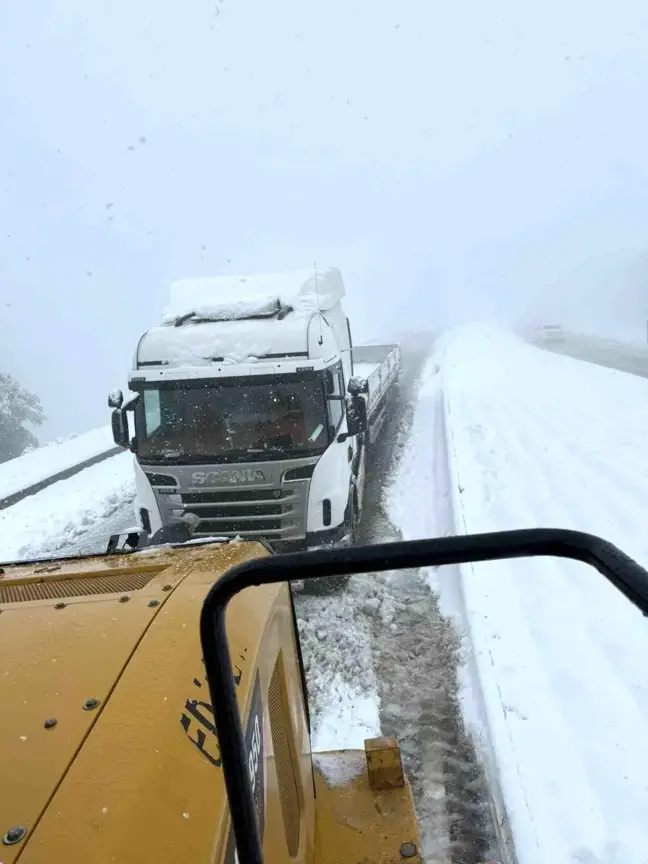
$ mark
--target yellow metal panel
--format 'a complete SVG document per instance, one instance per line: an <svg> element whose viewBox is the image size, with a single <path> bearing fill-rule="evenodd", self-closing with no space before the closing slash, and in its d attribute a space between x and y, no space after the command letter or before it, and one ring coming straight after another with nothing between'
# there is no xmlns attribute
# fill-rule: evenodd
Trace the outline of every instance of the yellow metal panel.
<svg viewBox="0 0 648 864"><path fill-rule="evenodd" d="M369 785L366 767L365 751L341 751L315 755L316 819L316 835L315 864L348 864L352 862L371 862L375 864L421 864L421 844L411 790L408 781L404 786L382 790L372 790Z"/></svg>
<svg viewBox="0 0 648 864"><path fill-rule="evenodd" d="M15 611L25 603L50 607L52 599L66 604L96 600L104 601L111 592L120 596L145 596L153 598L172 590L191 569L198 558L198 551L157 549L134 555L120 555L49 563L45 565L22 564L5 567L0 576L0 611ZM66 582L78 587L79 583L87 583L87 587L82 592L77 589L65 592ZM108 585L122 583L118 590L106 590ZM39 587L43 590L37 599L29 599ZM128 586L142 580L143 587L135 589ZM16 601L18 593L24 595Z"/></svg>
<svg viewBox="0 0 648 864"><path fill-rule="evenodd" d="M3 566L0 576L4 582L8 580L43 580L58 578L112 574L116 572L141 572L148 569L159 569L164 567L168 561L167 557L160 548L152 548L145 553L90 557L82 557L35 563L27 562Z"/></svg>
<svg viewBox="0 0 648 864"><path fill-rule="evenodd" d="M266 813L263 843L264 860L272 864L290 861L290 864L312 864L314 849L314 796L309 738L302 695L302 688L295 641L288 589L283 588L269 614L269 620L259 658L259 666L263 692L267 695L280 651L282 656L284 696L285 700L284 709L289 709L283 719L294 748L295 761L294 768L298 789L300 813L299 848L297 855L291 858L288 851L285 825L281 802L277 764L270 719L266 709L266 722L265 737L267 757L266 768Z"/></svg>
<svg viewBox="0 0 648 864"><path fill-rule="evenodd" d="M193 571L172 593L145 635L107 704L23 852L20 864L70 864L77 861L130 864L145 862L212 861L217 845L224 843L227 814L223 777L201 656L198 625L202 601L211 583L226 569L241 560L269 553L259 544L229 544L225 546L202 547L191 553ZM259 647L274 600L286 586L265 586L247 590L233 599L228 610L228 632L238 686L239 705L243 713L252 694ZM179 562L187 559L187 549L170 552Z"/></svg>
<svg viewBox="0 0 648 864"><path fill-rule="evenodd" d="M257 543L159 550L143 555L93 561L92 567L76 562L44 574L11 567L11 580L104 578L107 573L154 572L151 581L122 604L119 595L76 596L58 610L53 600L6 603L0 616L0 652L10 661L9 674L0 678L0 814L5 826L26 825L30 832L20 844L2 849L2 864L42 864L176 862L234 862L227 803L199 641L199 618L203 599L213 581L230 566L268 552ZM227 625L244 728L250 730L250 718L260 717L264 857L271 864L337 864L366 861L376 864L420 864L420 843L409 785L381 791L369 789L365 751L318 755L314 794L310 755L287 585L251 588L234 598L228 610ZM268 689L276 668L282 669L281 699L274 699L273 722L285 725L281 735L273 734L268 711ZM288 857L284 817L289 811L300 819L298 855ZM298 789L288 810L282 807L276 759L281 758L283 782L293 774ZM88 697L101 700L96 710L84 711L82 705ZM58 719L53 729L43 728L48 716ZM282 740L282 756L274 753L273 741ZM375 742L375 755L382 764L381 742ZM260 715L251 711L259 692Z"/></svg>
<svg viewBox="0 0 648 864"><path fill-rule="evenodd" d="M0 770L0 837L11 825L21 825L31 830L92 725L97 719L119 675L131 656L143 632L160 608L150 608L144 597L123 604L114 598L103 602L77 603L56 611L52 602L46 605L20 604L12 611L4 611L0 616ZM11 864L25 842L20 845L1 849L3 864ZM87 711L82 707L87 699L100 699L100 707ZM54 728L44 728L47 719L56 719Z"/></svg>

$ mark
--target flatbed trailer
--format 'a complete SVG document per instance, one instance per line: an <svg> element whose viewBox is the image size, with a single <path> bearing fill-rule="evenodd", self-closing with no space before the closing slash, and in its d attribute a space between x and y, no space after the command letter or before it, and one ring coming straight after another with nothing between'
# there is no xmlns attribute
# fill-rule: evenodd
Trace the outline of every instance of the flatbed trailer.
<svg viewBox="0 0 648 864"><path fill-rule="evenodd" d="M378 436L382 427L387 413L388 401L387 397L393 384L399 375L401 359L401 352L399 344L388 344L384 345L372 345L355 347L352 352L353 360L353 372L356 377L366 379L368 386L366 397L367 404L368 430L369 443L373 444Z"/></svg>

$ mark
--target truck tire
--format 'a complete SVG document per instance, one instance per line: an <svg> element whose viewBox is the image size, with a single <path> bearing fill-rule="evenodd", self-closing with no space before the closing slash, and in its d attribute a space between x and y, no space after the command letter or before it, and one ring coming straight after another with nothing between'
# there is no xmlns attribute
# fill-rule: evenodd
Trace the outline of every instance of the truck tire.
<svg viewBox="0 0 648 864"><path fill-rule="evenodd" d="M311 595L324 595L338 592L345 588L349 581L351 575L343 575L320 578L316 580L304 580L302 589L303 593ZM357 544L358 538L358 533L359 515L356 497L354 493L352 501L347 510L347 515L345 519L344 525L347 530L348 541L345 545L353 546Z"/></svg>
<svg viewBox="0 0 648 864"><path fill-rule="evenodd" d="M357 498L354 492L352 499L352 502L349 507L347 512L347 516L344 523L347 530L349 539L347 545L352 547L358 545L358 539L359 521L360 517Z"/></svg>

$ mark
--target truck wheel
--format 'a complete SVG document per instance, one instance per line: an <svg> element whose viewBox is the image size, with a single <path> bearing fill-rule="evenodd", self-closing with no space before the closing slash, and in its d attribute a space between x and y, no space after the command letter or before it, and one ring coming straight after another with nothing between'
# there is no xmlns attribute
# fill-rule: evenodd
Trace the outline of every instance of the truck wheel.
<svg viewBox="0 0 648 864"><path fill-rule="evenodd" d="M302 590L304 594L319 595L329 594L337 592L343 589L349 583L350 575L341 575L322 578L315 580L304 580ZM354 495L353 505L350 506L351 513L348 512L344 524L346 531L346 538L344 542L344 546L355 546L358 541L358 530L359 516L357 502Z"/></svg>
<svg viewBox="0 0 648 864"><path fill-rule="evenodd" d="M352 547L358 545L359 525L359 512L356 498L354 494L353 502L351 506L351 512L345 521L345 525L348 531L348 538L347 545Z"/></svg>

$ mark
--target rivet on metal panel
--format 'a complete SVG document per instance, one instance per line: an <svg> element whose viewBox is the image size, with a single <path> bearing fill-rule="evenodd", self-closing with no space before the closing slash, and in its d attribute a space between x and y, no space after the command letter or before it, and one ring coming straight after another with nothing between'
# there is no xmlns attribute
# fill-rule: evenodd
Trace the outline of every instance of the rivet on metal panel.
<svg viewBox="0 0 648 864"><path fill-rule="evenodd" d="M123 603L130 602L128 601L132 598L128 597L130 596L124 595L120 597L119 602Z"/></svg>
<svg viewBox="0 0 648 864"><path fill-rule="evenodd" d="M401 858L407 859L415 857L417 854L417 848L415 844L408 842L401 844L400 851Z"/></svg>
<svg viewBox="0 0 648 864"><path fill-rule="evenodd" d="M148 604L149 607L155 607L159 605L159 601L157 600L150 600Z"/></svg>
<svg viewBox="0 0 648 864"><path fill-rule="evenodd" d="M84 702L83 707L84 710L94 710L100 703L99 699L91 698Z"/></svg>
<svg viewBox="0 0 648 864"><path fill-rule="evenodd" d="M54 608L58 610L62 609L66 607L66 604L62 602L60 602L55 604Z"/></svg>
<svg viewBox="0 0 648 864"><path fill-rule="evenodd" d="M54 728L57 724L57 722L58 722L56 718L49 718L45 720L44 724L44 728L46 729L50 729Z"/></svg>
<svg viewBox="0 0 648 864"><path fill-rule="evenodd" d="M27 829L22 826L14 826L6 832L2 840L3 844L8 846L13 845L21 841L27 833Z"/></svg>

